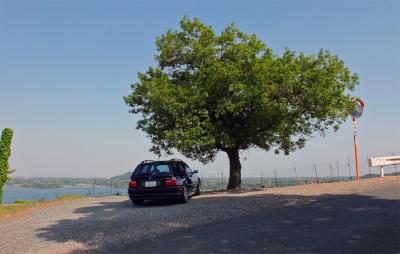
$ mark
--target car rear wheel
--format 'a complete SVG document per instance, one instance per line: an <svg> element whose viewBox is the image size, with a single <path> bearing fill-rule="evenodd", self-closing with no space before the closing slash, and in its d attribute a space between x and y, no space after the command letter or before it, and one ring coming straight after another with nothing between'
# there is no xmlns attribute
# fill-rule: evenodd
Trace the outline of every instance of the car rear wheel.
<svg viewBox="0 0 400 254"><path fill-rule="evenodd" d="M145 200L139 199L133 199L132 201L133 205L138 206L139 205L143 205L144 201Z"/></svg>
<svg viewBox="0 0 400 254"><path fill-rule="evenodd" d="M184 185L183 190L179 199L180 203L187 203L189 198L189 194L188 189L186 185Z"/></svg>

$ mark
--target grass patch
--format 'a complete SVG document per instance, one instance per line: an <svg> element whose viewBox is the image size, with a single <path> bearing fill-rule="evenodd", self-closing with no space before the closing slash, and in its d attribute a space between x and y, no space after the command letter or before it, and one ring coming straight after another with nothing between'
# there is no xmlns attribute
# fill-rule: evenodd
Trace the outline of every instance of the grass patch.
<svg viewBox="0 0 400 254"><path fill-rule="evenodd" d="M46 207L51 206L51 205L60 201L64 201L75 200L82 198L82 196L74 195L67 195L58 197L54 200L40 200L36 201L26 200L17 200L12 204L0 204L0 219L13 217L28 212L33 209L42 207Z"/></svg>
<svg viewBox="0 0 400 254"><path fill-rule="evenodd" d="M78 195L63 195L65 196L60 196L55 199L57 200L74 200L82 198L82 196Z"/></svg>
<svg viewBox="0 0 400 254"><path fill-rule="evenodd" d="M20 204L18 205L23 204L29 204L34 202L35 201L27 200L15 200L13 204Z"/></svg>

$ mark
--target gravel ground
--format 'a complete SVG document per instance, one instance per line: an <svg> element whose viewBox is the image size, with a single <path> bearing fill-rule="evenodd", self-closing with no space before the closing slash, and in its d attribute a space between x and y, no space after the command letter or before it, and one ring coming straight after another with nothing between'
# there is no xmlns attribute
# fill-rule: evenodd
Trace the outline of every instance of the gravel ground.
<svg viewBox="0 0 400 254"><path fill-rule="evenodd" d="M100 250L124 248L127 243L152 238L176 231L210 223L223 221L260 212L268 208L286 207L290 206L294 207L317 202L319 197L329 195L344 195L356 193L379 193L381 186L399 186L400 176L362 180L358 182L346 182L319 184L269 189L251 192L207 194L192 198L188 204L177 204L169 202L163 202L149 203L139 207L133 207L127 197L112 197L90 198L62 203L52 207L39 210L25 216L0 222L0 253L81 253L92 250ZM392 198L396 200L400 199L399 194L395 193Z"/></svg>

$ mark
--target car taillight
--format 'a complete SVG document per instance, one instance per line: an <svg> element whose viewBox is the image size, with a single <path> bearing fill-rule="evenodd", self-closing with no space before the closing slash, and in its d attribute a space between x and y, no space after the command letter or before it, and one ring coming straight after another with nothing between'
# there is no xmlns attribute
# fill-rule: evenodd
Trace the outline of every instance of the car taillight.
<svg viewBox="0 0 400 254"><path fill-rule="evenodd" d="M138 187L138 183L135 181L130 181L129 183L129 187L134 188Z"/></svg>
<svg viewBox="0 0 400 254"><path fill-rule="evenodd" d="M168 186L177 186L177 181L175 177L174 177L170 179L166 179L165 181L165 185Z"/></svg>

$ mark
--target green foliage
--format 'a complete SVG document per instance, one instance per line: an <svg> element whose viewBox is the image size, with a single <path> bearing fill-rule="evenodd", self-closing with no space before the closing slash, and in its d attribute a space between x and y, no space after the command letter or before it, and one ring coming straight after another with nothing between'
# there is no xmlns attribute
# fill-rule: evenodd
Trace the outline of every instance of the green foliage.
<svg viewBox="0 0 400 254"><path fill-rule="evenodd" d="M13 130L8 128L5 128L2 132L0 143L0 204L2 203L2 199L3 189L5 182L10 179L9 174L13 172L13 171L9 169L9 167L8 160L11 154L11 142L13 134Z"/></svg>
<svg viewBox="0 0 400 254"><path fill-rule="evenodd" d="M314 133L324 135L330 129L336 130L347 117L351 106L348 91L353 90L358 82L358 76L352 73L338 57L325 50L321 50L315 55L297 54L287 48L281 56L277 55L254 35L246 35L233 25L226 27L218 36L211 26L204 25L196 18L192 21L185 16L180 23L180 31L168 31L156 39L158 67L149 67L147 72L138 74L138 82L131 85L132 93L123 98L127 105L131 107L130 113L141 113L142 117L137 124L137 128L147 133L153 144L151 150L160 156L164 153L171 154L173 147L186 156L206 163L213 160L219 151L231 152L256 147L266 150L274 149L277 154L281 151L287 154L303 147L307 139ZM232 164L236 167L240 167L240 163Z"/></svg>

